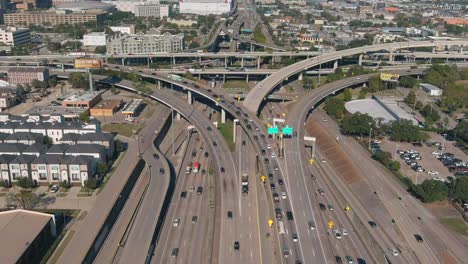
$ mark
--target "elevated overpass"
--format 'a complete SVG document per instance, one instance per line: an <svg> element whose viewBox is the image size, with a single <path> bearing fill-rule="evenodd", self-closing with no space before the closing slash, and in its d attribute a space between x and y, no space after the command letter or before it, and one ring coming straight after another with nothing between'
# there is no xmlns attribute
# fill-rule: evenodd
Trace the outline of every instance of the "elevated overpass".
<svg viewBox="0 0 468 264"><path fill-rule="evenodd" d="M246 108L253 113L257 113L264 98L277 86L285 80L310 68L327 62L336 61L345 57L356 55L360 55L360 60L362 54L369 52L375 52L384 50L389 51L390 57L394 56L396 51L402 49L425 47L430 47L463 46L468 45L467 39L462 41L424 41L402 42L391 43L366 46L339 51L327 54L323 54L294 64L284 68L276 72L257 84L249 94L244 102Z"/></svg>

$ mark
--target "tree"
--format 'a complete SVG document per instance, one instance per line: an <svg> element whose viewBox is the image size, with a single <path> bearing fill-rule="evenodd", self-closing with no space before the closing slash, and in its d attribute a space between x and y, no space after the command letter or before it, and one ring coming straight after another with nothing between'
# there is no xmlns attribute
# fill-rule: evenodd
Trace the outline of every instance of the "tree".
<svg viewBox="0 0 468 264"><path fill-rule="evenodd" d="M416 95L414 91L410 91L406 97L405 96L404 102L411 107L413 107L415 105L416 99Z"/></svg>
<svg viewBox="0 0 468 264"><path fill-rule="evenodd" d="M33 209L39 202L40 200L39 196L33 192L29 190L21 190L17 193L13 193L13 192L8 193L8 194L6 198L7 203L21 207L22 209L29 210Z"/></svg>
<svg viewBox="0 0 468 264"><path fill-rule="evenodd" d="M107 50L106 47L107 46L97 46L95 49L95 53L104 54L105 54Z"/></svg>
<svg viewBox="0 0 468 264"><path fill-rule="evenodd" d="M365 99L367 95L367 89L363 88L362 88L359 93L358 99Z"/></svg>
<svg viewBox="0 0 468 264"><path fill-rule="evenodd" d="M417 85L418 81L414 77L408 76L404 76L400 78L399 82L401 86L409 88L413 88Z"/></svg>
<svg viewBox="0 0 468 264"><path fill-rule="evenodd" d="M51 87L55 87L56 86L58 82L56 78L50 78L48 81L48 85Z"/></svg>
<svg viewBox="0 0 468 264"><path fill-rule="evenodd" d="M400 119L392 122L386 126L386 131L390 136L391 141L414 142L426 141L428 138L428 134L422 132L419 127L415 126L410 120Z"/></svg>
<svg viewBox="0 0 468 264"><path fill-rule="evenodd" d="M83 111L85 112L80 113L79 117L80 121L85 122L89 122L90 118L88 111Z"/></svg>
<svg viewBox="0 0 468 264"><path fill-rule="evenodd" d="M428 203L436 201L441 201L447 199L448 195L448 187L444 182L430 179L431 180L426 180L422 183L418 185L414 186L414 191L417 196L419 196L424 203Z"/></svg>
<svg viewBox="0 0 468 264"><path fill-rule="evenodd" d="M194 41L192 41L189 45L189 49L192 49L200 47L200 44L198 42Z"/></svg>
<svg viewBox="0 0 468 264"><path fill-rule="evenodd" d="M89 178L84 182L84 186L89 196L89 194L98 187L98 183L97 179L93 177L94 178Z"/></svg>
<svg viewBox="0 0 468 264"><path fill-rule="evenodd" d="M326 110L327 114L331 115L336 116L338 110L342 110L340 111L344 112L344 101L335 97L331 98L330 98L325 101L325 105L324 109Z"/></svg>
<svg viewBox="0 0 468 264"><path fill-rule="evenodd" d="M419 111L423 109L424 105L423 104L421 101L417 101L415 105L415 109Z"/></svg>
<svg viewBox="0 0 468 264"><path fill-rule="evenodd" d="M391 163L390 161L389 167L392 171L396 172L399 171L399 170L401 166L399 162L397 161L392 161Z"/></svg>
<svg viewBox="0 0 468 264"><path fill-rule="evenodd" d="M373 118L367 114L363 114L359 112L358 112L351 115L344 117L342 121L341 126L342 133L349 135L365 136L369 136L370 129L375 127L375 122Z"/></svg>
<svg viewBox="0 0 468 264"><path fill-rule="evenodd" d="M97 168L98 174L100 177L104 177L107 174L109 167L106 163L102 162L100 162L99 164L98 162Z"/></svg>
<svg viewBox="0 0 468 264"><path fill-rule="evenodd" d="M352 94L350 89L348 88L346 89L345 89L343 93L344 97L344 101L351 101L352 99Z"/></svg>
<svg viewBox="0 0 468 264"><path fill-rule="evenodd" d="M35 88L41 88L42 86L42 82L37 79L33 79L31 83L31 85Z"/></svg>
<svg viewBox="0 0 468 264"><path fill-rule="evenodd" d="M425 118L426 122L431 123L431 124L438 121L440 119L440 115L438 111L436 109L435 110L431 104L426 104L421 111L421 113Z"/></svg>
<svg viewBox="0 0 468 264"><path fill-rule="evenodd" d="M16 185L20 187L25 189L29 189L34 187L34 183L31 178L25 177L19 177L16 182Z"/></svg>
<svg viewBox="0 0 468 264"><path fill-rule="evenodd" d="M43 140L43 144L46 145L49 149L53 144L53 140L48 136L44 136Z"/></svg>
<svg viewBox="0 0 468 264"><path fill-rule="evenodd" d="M458 201L462 203L467 202L468 202L468 177L458 177L455 181L453 193L453 197Z"/></svg>
<svg viewBox="0 0 468 264"><path fill-rule="evenodd" d="M369 79L369 90L372 92L376 92L381 90L382 86L381 81L379 76L374 76L370 78Z"/></svg>
<svg viewBox="0 0 468 264"><path fill-rule="evenodd" d="M71 83L72 87L75 88L88 88L88 80L86 75L82 73L74 72L75 73L70 73L69 76L68 82Z"/></svg>

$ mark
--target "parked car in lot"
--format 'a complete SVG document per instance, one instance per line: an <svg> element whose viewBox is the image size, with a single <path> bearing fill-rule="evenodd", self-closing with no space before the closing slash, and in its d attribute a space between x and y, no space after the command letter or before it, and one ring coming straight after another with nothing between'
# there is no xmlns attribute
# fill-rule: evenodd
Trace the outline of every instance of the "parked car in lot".
<svg viewBox="0 0 468 264"><path fill-rule="evenodd" d="M438 175L439 173L438 172L433 170L429 170L427 173L430 175Z"/></svg>
<svg viewBox="0 0 468 264"><path fill-rule="evenodd" d="M56 193L60 188L60 186L58 185L52 185L50 189L51 194L52 193Z"/></svg>

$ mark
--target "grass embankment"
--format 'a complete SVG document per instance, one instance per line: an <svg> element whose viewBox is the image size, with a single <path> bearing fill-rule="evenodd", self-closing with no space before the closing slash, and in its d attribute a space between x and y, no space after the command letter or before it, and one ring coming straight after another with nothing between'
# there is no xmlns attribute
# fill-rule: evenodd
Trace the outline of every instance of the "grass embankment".
<svg viewBox="0 0 468 264"><path fill-rule="evenodd" d="M223 136L229 147L231 151L234 151L235 147L235 143L233 141L233 123L230 119L226 119L226 123L225 124L221 124L221 122L218 123L218 128L220 132Z"/></svg>
<svg viewBox="0 0 468 264"><path fill-rule="evenodd" d="M266 38L262 31L260 26L257 26L254 31L254 40L257 42L262 43L266 43Z"/></svg>
<svg viewBox="0 0 468 264"><path fill-rule="evenodd" d="M468 237L468 226L462 219L458 218L445 218L441 220L441 223L450 229L460 234Z"/></svg>
<svg viewBox="0 0 468 264"><path fill-rule="evenodd" d="M106 132L112 133L116 133L123 136L130 137L134 134L133 133L134 125L130 124L121 123L117 124L111 123L112 124L107 124L103 125L102 130Z"/></svg>
<svg viewBox="0 0 468 264"><path fill-rule="evenodd" d="M246 81L242 80L225 80L227 81L223 84L223 88L226 89L249 89L248 83Z"/></svg>

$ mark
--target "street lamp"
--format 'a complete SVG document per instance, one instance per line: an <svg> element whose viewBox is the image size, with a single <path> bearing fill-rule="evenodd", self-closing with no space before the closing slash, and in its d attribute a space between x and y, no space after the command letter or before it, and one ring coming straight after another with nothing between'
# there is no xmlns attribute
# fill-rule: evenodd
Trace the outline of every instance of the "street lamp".
<svg viewBox="0 0 468 264"><path fill-rule="evenodd" d="M372 126L370 126L369 139L368 149L370 150L371 148L371 141L372 135L371 137L372 130ZM369 125L371 125L370 122Z"/></svg>
<svg viewBox="0 0 468 264"><path fill-rule="evenodd" d="M395 146L395 150L393 155L395 156L393 156L394 158L392 159L396 160L396 155L397 149L399 146L397 143Z"/></svg>
<svg viewBox="0 0 468 264"><path fill-rule="evenodd" d="M445 146L445 142L446 136L448 134L444 133L443 136L443 140L442 145L441 154L443 154Z"/></svg>

